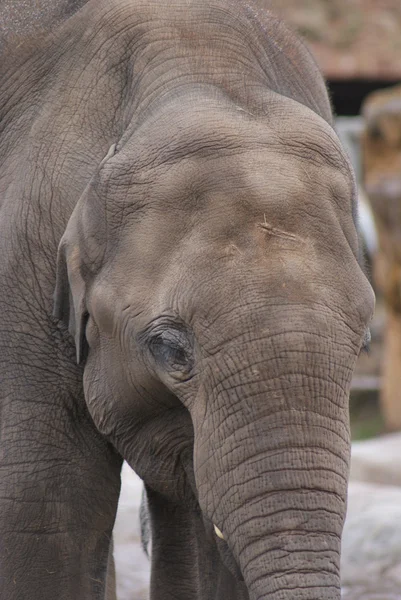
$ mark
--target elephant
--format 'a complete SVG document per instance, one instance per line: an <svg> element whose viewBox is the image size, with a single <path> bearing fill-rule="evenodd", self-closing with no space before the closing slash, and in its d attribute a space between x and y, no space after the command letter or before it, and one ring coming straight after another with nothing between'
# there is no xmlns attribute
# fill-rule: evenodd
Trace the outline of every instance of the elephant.
<svg viewBox="0 0 401 600"><path fill-rule="evenodd" d="M346 500L350 447L348 399L354 365L366 341L375 297L361 265L357 226L357 203L353 170L333 128L333 117L325 83L308 49L273 14L246 0L88 0L40 30L5 35L0 70L0 352L1 370L0 597L9 600L95 600L115 598L112 538L123 458L144 481L152 533L150 600L340 600L339 555Z"/></svg>

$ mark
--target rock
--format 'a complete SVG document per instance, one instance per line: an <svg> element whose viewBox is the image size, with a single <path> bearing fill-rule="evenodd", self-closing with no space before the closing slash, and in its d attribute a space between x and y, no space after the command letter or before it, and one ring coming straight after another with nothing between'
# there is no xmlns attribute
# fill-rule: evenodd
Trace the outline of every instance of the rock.
<svg viewBox="0 0 401 600"><path fill-rule="evenodd" d="M374 439L352 444L351 479L349 491L348 513L343 535L342 556L343 600L401 600L401 434L391 434ZM118 600L148 600L150 564L140 545L139 512L142 488L142 482L125 463L122 474L122 488L114 534Z"/></svg>
<svg viewBox="0 0 401 600"><path fill-rule="evenodd" d="M351 471L350 475L351 481L361 481L389 485L397 485L401 486L401 433L394 433L369 440L358 442L354 442L352 446Z"/></svg>
<svg viewBox="0 0 401 600"><path fill-rule="evenodd" d="M401 600L401 488L356 482L351 482L349 489L348 511L343 536L341 565L342 569L343 595L344 600Z"/></svg>
<svg viewBox="0 0 401 600"><path fill-rule="evenodd" d="M401 470L401 433L395 433L364 441L353 443L352 448L351 468L347 517L344 529L342 548L342 560L343 600L401 600L401 486Z"/></svg>

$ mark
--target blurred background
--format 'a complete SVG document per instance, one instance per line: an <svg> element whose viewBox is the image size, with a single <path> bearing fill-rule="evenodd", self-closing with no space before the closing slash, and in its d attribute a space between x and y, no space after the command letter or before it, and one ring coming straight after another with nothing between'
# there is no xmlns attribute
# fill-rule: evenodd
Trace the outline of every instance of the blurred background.
<svg viewBox="0 0 401 600"><path fill-rule="evenodd" d="M343 595L344 600L401 600L401 86L397 86L401 79L401 0L254 0L260 6L271 8L299 33L311 50L327 79L336 119L336 128L354 166L359 188L359 224L366 268L377 297L376 313L371 327L370 351L360 356L354 378L350 402L351 428L353 437L348 513L344 531L342 561ZM124 464L122 493L115 530L115 550L119 600L143 600L147 598L149 563L140 547L138 515L142 482Z"/></svg>

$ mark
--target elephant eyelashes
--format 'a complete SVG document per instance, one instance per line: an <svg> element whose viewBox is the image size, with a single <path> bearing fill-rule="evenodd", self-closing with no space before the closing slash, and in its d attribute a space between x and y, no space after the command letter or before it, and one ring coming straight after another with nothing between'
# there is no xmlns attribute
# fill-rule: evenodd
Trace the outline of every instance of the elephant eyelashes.
<svg viewBox="0 0 401 600"><path fill-rule="evenodd" d="M151 345L151 349L153 356L162 362L185 367L186 363L186 355L184 349L178 345L175 341L167 340L162 336L158 336L152 341Z"/></svg>
<svg viewBox="0 0 401 600"><path fill-rule="evenodd" d="M188 373L192 366L192 354L190 345L186 335L182 331L169 329L153 335L149 342L149 348L152 355L157 364L168 371L175 372L183 372Z"/></svg>

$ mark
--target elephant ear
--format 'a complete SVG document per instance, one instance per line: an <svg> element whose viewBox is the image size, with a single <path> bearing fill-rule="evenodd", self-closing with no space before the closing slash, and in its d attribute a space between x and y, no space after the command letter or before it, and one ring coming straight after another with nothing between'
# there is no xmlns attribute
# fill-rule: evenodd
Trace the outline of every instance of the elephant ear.
<svg viewBox="0 0 401 600"><path fill-rule="evenodd" d="M86 288L85 281L81 269L81 257L79 247L75 241L74 231L72 227L74 214L70 220L66 231L62 238L58 250L56 284L54 296L54 304L53 315L67 327L75 342L77 363L78 365L82 361L84 341L85 322L87 313L85 304Z"/></svg>
<svg viewBox="0 0 401 600"><path fill-rule="evenodd" d="M83 353L87 315L86 298L90 274L87 264L93 269L99 261L102 250L102 233L104 229L99 222L99 217L102 212L98 206L93 207L93 203L100 203L100 197L97 188L99 181L99 171L106 161L114 155L116 145L113 144L106 156L100 164L94 177L85 190L73 211L64 234L60 241L57 258L56 286L55 287L53 315L67 327L75 342L77 364L80 364L83 358Z"/></svg>

